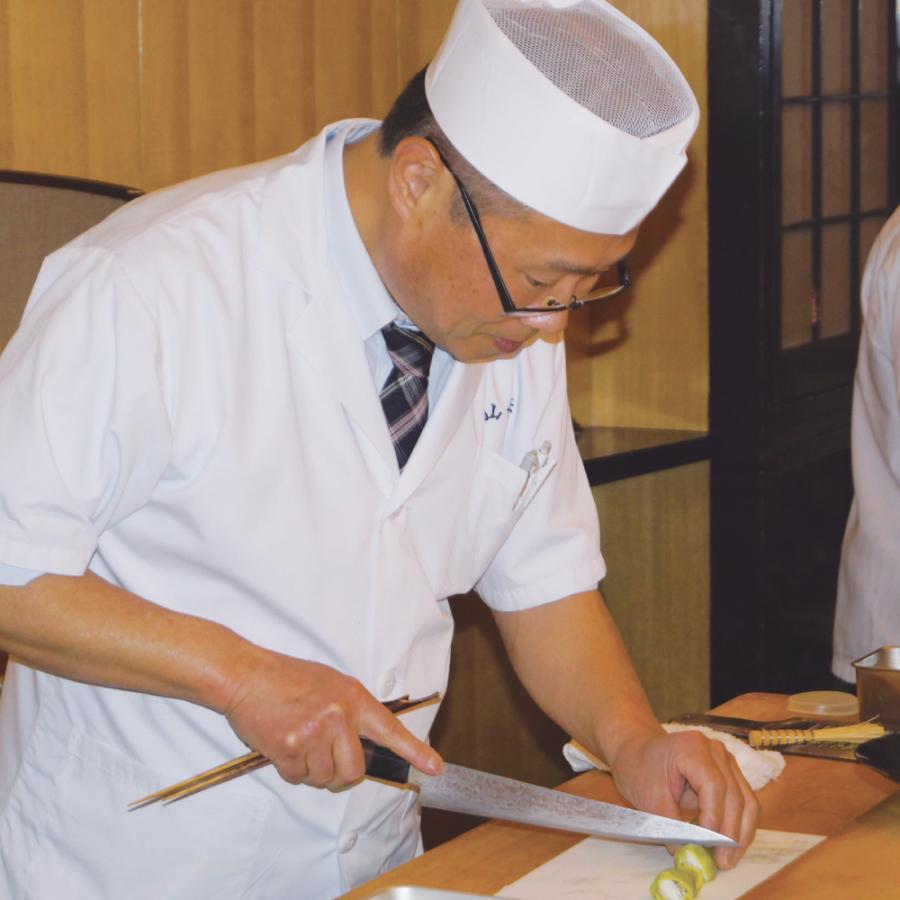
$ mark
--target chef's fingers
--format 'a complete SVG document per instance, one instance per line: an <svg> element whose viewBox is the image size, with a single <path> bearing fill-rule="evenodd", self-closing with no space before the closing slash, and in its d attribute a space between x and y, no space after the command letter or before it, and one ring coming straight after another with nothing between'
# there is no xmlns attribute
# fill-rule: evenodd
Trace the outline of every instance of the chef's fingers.
<svg viewBox="0 0 900 900"><path fill-rule="evenodd" d="M293 755L293 756L276 759L270 759L280 777L291 784L300 784L306 781L308 774L308 769L306 760L306 756L299 756Z"/></svg>
<svg viewBox="0 0 900 900"><path fill-rule="evenodd" d="M700 783L690 778L698 795L700 814L700 825L720 832L742 844L739 848L716 848L714 855L718 866L722 868L732 868L744 853L755 828L758 805L754 794L747 784L733 756L717 741L709 741L705 769L699 776Z"/></svg>
<svg viewBox="0 0 900 900"><path fill-rule="evenodd" d="M437 751L419 739L403 725L399 718L393 716L381 707L381 714L373 714L360 730L360 734L389 749L405 759L420 771L426 774L437 774L443 769L443 762Z"/></svg>
<svg viewBox="0 0 900 900"><path fill-rule="evenodd" d="M755 793L746 780L740 770L734 758L729 752L728 756L741 795L742 803L735 801L734 805L737 813L737 821L735 825L735 838L740 845L739 849L717 848L715 855L717 864L723 868L729 868L735 866L752 842L755 832L760 810L760 805Z"/></svg>
<svg viewBox="0 0 900 900"><path fill-rule="evenodd" d="M710 749L722 777L722 793L717 797L718 817L717 824L710 826L738 842L740 838L740 825L744 803L743 795L738 781L743 779L736 767L732 765L733 757L719 745ZM736 864L743 851L738 848L716 848L714 855L717 865L721 868L731 868ZM703 796L701 792L701 818L703 811Z"/></svg>
<svg viewBox="0 0 900 900"><path fill-rule="evenodd" d="M365 776L365 760L358 737L346 730L337 736L331 748L334 767L334 776L332 782L326 786L333 791L339 791L360 781Z"/></svg>
<svg viewBox="0 0 900 900"><path fill-rule="evenodd" d="M724 750L721 743L708 740L698 732L683 732L677 736L680 745L676 761L678 771L684 780L684 792L679 802L684 809L699 809L699 823L701 827L718 830L724 814L725 798L728 788L727 781L730 777L730 767L721 755Z"/></svg>
<svg viewBox="0 0 900 900"><path fill-rule="evenodd" d="M731 868L735 866L746 851L752 841L759 810L758 800L743 775L733 755L726 750L723 755L728 768L726 772L727 791L725 797L723 816L720 830L735 839L741 845L736 848L717 848L714 854L717 864L721 868Z"/></svg>
<svg viewBox="0 0 900 900"><path fill-rule="evenodd" d="M686 731L670 736L674 752L672 759L674 767L669 770L669 789L683 809L699 808L699 823L701 827L721 832L734 839L739 838L738 815L735 814L734 797L742 806L742 795L728 759L729 755L721 742L709 740L698 732Z"/></svg>
<svg viewBox="0 0 900 900"><path fill-rule="evenodd" d="M330 787L335 778L335 762L333 752L333 745L314 746L306 755L306 765L307 773L302 783L319 788Z"/></svg>

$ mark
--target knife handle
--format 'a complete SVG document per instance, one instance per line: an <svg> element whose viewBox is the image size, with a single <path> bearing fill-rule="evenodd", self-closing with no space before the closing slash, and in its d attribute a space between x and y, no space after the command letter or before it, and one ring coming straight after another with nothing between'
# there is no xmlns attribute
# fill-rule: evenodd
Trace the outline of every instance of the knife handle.
<svg viewBox="0 0 900 900"><path fill-rule="evenodd" d="M360 738L365 760L365 771L368 776L401 784L407 784L410 763L392 751L365 738Z"/></svg>

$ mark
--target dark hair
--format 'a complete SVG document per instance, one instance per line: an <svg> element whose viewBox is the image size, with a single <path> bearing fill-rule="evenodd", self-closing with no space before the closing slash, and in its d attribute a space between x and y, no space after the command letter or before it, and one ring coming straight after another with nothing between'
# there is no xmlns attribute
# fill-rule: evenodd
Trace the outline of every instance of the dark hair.
<svg viewBox="0 0 900 900"><path fill-rule="evenodd" d="M422 69L411 80L397 98L380 127L378 150L381 156L390 156L402 140L412 136L422 136L433 142L449 163L453 171L462 181L481 215L489 214L518 217L529 214L531 210L485 177L460 154L438 124L429 105L424 86L426 69ZM451 219L458 224L468 221L461 199L457 192L451 208Z"/></svg>

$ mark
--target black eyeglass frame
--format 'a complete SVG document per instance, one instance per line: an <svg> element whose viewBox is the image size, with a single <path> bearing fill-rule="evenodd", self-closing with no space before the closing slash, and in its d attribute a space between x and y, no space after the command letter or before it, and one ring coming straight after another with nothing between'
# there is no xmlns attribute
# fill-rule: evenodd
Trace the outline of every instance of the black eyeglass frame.
<svg viewBox="0 0 900 900"><path fill-rule="evenodd" d="M609 299L625 290L632 283L626 259L620 260L617 264L618 283L586 297L579 299L573 295L568 304L562 303L554 297L548 297L549 305L538 307L518 307L512 299L492 252L483 229L478 211L463 183L454 171L438 146L429 140L447 170L455 181L471 224L479 241L483 254L497 291L504 314L511 316L526 316L575 310L590 304Z"/></svg>

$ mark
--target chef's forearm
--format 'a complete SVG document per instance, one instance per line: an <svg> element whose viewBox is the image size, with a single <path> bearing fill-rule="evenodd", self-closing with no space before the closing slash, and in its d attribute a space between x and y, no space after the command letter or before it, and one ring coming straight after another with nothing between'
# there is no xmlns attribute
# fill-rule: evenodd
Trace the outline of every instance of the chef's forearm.
<svg viewBox="0 0 900 900"><path fill-rule="evenodd" d="M44 575L21 587L0 586L0 644L10 655L35 668L78 681L184 699L221 712L227 708L235 688L235 677L238 661L256 648L227 628L207 620L173 612L119 588L89 572L79 577Z"/></svg>
<svg viewBox="0 0 900 900"><path fill-rule="evenodd" d="M590 591L531 609L509 613L494 613L515 670L528 691L545 712L573 737L612 763L624 743L642 734L659 733L660 728L636 674L628 652L599 592Z"/></svg>

